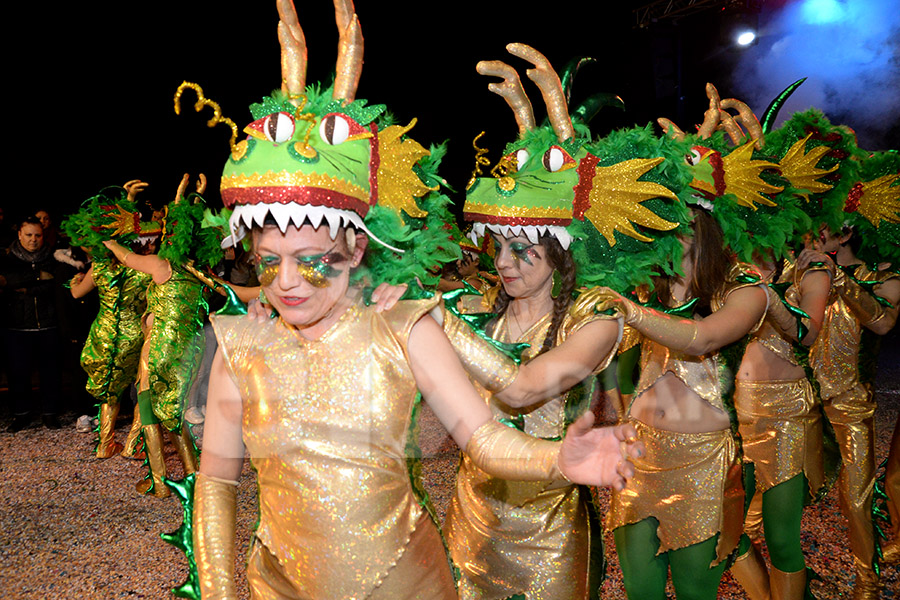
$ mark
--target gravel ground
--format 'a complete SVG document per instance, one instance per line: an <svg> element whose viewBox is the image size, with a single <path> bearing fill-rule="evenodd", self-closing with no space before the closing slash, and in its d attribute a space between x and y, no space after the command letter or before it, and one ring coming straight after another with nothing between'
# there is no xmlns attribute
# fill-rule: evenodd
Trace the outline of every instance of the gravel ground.
<svg viewBox="0 0 900 600"><path fill-rule="evenodd" d="M63 429L54 431L36 427L15 434L0 432L0 589L5 599L67 599L170 598L169 589L185 580L186 560L180 552L160 539L158 533L175 531L181 523L181 510L177 500L138 496L133 486L145 473L140 462L117 457L103 461L92 458L93 435L74 431L75 414L65 416ZM803 523L803 542L808 562L824 579L814 584L817 595L824 600L847 598L854 578L845 523L839 513L837 495L833 490L819 505L807 509ZM426 484L442 519L454 485L457 457L456 448L429 411L423 411L422 429ZM882 354L877 395L879 406L876 416L878 461L884 460L900 408L900 348L894 335ZM247 464L239 490L237 571L243 597L248 597L243 578L243 565L250 530L256 518L255 477ZM603 588L603 598L625 598L611 535L607 535L608 576ZM900 569L893 567L884 570L885 599L900 598ZM727 573L720 589L719 598L745 598L743 593ZM172 478L181 478L180 464L171 447L166 461ZM119 439L123 439L129 425L123 413L118 429Z"/></svg>

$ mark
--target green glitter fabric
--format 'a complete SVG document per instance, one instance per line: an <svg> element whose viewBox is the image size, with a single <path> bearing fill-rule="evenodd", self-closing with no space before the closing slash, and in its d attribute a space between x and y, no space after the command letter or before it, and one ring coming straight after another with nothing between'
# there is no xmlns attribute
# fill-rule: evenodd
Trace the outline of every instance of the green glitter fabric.
<svg viewBox="0 0 900 600"><path fill-rule="evenodd" d="M153 412L164 426L172 431L180 431L185 401L204 349L203 323L208 310L205 295L208 289L189 273L173 263L171 278L164 284L151 283L147 290L147 312L153 314L154 319L149 338L149 387Z"/></svg>
<svg viewBox="0 0 900 600"><path fill-rule="evenodd" d="M135 381L143 337L140 321L146 306L145 291L150 280L150 276L102 259L95 259L92 266L93 277L99 296L99 311L91 327L81 355L81 364L88 376L86 390L101 403L117 404L120 395Z"/></svg>

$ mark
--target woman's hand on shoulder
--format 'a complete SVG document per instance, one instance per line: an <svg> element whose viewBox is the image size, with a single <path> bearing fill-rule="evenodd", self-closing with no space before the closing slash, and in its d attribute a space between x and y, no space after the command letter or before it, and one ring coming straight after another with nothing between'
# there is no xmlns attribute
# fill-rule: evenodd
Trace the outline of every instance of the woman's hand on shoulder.
<svg viewBox="0 0 900 600"><path fill-rule="evenodd" d="M394 307L404 294L408 288L407 284L394 285L386 283L383 283L376 287L371 296L371 300L375 305L376 312L382 312L387 311Z"/></svg>
<svg viewBox="0 0 900 600"><path fill-rule="evenodd" d="M253 299L248 302L247 313L247 317L260 323L264 323L274 316L272 308L270 305L264 303L258 299Z"/></svg>

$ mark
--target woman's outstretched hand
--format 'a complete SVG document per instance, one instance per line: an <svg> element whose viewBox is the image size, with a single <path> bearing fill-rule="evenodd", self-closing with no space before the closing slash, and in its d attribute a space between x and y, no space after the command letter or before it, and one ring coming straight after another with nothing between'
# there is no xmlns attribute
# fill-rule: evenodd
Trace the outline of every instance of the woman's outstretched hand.
<svg viewBox="0 0 900 600"><path fill-rule="evenodd" d="M636 430L630 425L622 425L593 428L594 418L592 412L587 412L569 426L559 453L558 464L560 470L566 478L575 483L597 486L607 486L619 491L625 488L627 481L634 475L634 467L629 459L641 457L645 451L643 443L637 440Z"/></svg>

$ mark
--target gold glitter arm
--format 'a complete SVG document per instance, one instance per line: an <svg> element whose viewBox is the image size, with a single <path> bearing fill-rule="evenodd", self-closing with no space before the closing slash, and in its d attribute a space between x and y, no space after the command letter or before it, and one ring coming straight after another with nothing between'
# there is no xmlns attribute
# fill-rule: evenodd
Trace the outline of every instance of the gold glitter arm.
<svg viewBox="0 0 900 600"><path fill-rule="evenodd" d="M637 304L606 288L596 288L589 291L590 299L595 302L595 309L598 313L612 309L623 315L625 324L636 330L641 334L669 348L682 351L689 351L698 335L698 323L693 320L677 318Z"/></svg>
<svg viewBox="0 0 900 600"><path fill-rule="evenodd" d="M780 332L797 342L798 330L797 318L787 309L778 295L773 289L767 286L766 291L768 295L768 309L767 316L775 325Z"/></svg>
<svg viewBox="0 0 900 600"><path fill-rule="evenodd" d="M568 480L558 467L560 443L543 440L529 436L515 429L489 419L473 433L466 447L465 451L477 466L494 476L505 480L525 481Z"/></svg>
<svg viewBox="0 0 900 600"><path fill-rule="evenodd" d="M834 288L841 296L844 301L857 318L859 318L863 326L870 326L885 317L885 307L870 293L839 269L834 281Z"/></svg>
<svg viewBox="0 0 900 600"><path fill-rule="evenodd" d="M222 479L198 473L195 490L194 509L194 548L202 596L203 600L230 600L238 598L234 582L234 554L236 499L237 482Z"/></svg>
<svg viewBox="0 0 900 600"><path fill-rule="evenodd" d="M499 392L511 385L518 375L519 366L513 360L475 333L472 328L452 313L442 307L443 329L467 373L487 390L493 393Z"/></svg>
<svg viewBox="0 0 900 600"><path fill-rule="evenodd" d="M641 332L645 336L669 348L687 352L696 340L698 333L698 324L694 320L678 318L641 306L624 299L624 304L627 308L624 316L626 324Z"/></svg>

